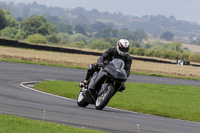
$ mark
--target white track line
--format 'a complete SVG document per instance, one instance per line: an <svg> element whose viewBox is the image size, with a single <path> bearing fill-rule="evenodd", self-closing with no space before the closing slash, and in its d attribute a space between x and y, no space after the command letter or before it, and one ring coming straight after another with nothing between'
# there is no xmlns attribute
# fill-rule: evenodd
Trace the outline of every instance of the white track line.
<svg viewBox="0 0 200 133"><path fill-rule="evenodd" d="M27 86L23 84L32 84L37 83L42 81L28 81L26 82L22 82L20 85L25 88L30 90L34 91L48 95L53 96L64 99L72 101L76 101L76 100L64 97L56 95L41 91L35 89ZM111 107L106 106L106 108L109 108L115 110L123 111L131 113L138 113L136 112L135 112L124 110ZM49 79L46 80L50 81L54 81L55 80Z"/></svg>
<svg viewBox="0 0 200 133"><path fill-rule="evenodd" d="M33 88L29 87L23 84L32 84L40 82L41 81L29 81L27 82L22 82L20 85L25 88L30 90L34 91L48 95L53 96L64 99L73 101L77 101L69 98L68 98L56 95L45 92L37 90ZM53 80L52 79L52 81L53 81Z"/></svg>

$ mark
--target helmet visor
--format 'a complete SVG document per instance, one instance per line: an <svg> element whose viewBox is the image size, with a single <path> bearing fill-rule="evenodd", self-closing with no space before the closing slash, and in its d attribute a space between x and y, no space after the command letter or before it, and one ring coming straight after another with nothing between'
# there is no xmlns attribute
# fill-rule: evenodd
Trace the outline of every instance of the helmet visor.
<svg viewBox="0 0 200 133"><path fill-rule="evenodd" d="M129 51L129 47L124 48L126 47L119 47L119 50L122 52L127 53Z"/></svg>

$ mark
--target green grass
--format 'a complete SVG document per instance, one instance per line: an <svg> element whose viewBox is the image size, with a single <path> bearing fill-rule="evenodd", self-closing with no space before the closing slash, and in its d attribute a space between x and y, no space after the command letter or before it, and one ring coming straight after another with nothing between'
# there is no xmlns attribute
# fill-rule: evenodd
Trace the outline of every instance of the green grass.
<svg viewBox="0 0 200 133"><path fill-rule="evenodd" d="M96 131L87 129L79 128L72 127L60 124L52 123L45 122L37 120L31 120L26 118L16 117L18 116L6 115L0 115L0 133L100 133L100 131Z"/></svg>
<svg viewBox="0 0 200 133"><path fill-rule="evenodd" d="M199 105L200 97L200 88L191 86L179 85L171 85L155 84L133 83L127 83L126 91L122 93L117 93L111 100L108 105L109 106L122 109L143 113L161 116L180 119L200 122L200 103ZM34 86L34 88L39 90L58 95L74 99L76 99L78 95L80 89L77 82L54 81L45 81L41 82Z"/></svg>

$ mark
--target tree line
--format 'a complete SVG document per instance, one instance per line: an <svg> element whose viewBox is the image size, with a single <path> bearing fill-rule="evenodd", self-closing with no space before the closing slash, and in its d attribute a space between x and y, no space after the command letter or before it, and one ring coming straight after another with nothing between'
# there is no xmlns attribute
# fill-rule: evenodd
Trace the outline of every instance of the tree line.
<svg viewBox="0 0 200 133"><path fill-rule="evenodd" d="M107 25L101 22L96 22L92 25L86 26L84 24L70 25L59 19L55 22L56 18L51 18L38 15L35 15L23 20L23 18L15 18L17 19L12 18L10 12L7 10L1 9L0 12L0 26L1 24L0 31L0 35L6 37L19 40L27 39L27 41L28 41L32 40L30 39L34 34L34 36L42 38L46 38L46 41L43 41L43 43L62 43L67 44L65 43L72 42L81 41L85 44L88 44L89 40L93 40L103 38L126 38L130 40L137 41L141 42L143 39L147 39L147 35L143 30L131 31L127 30L129 29L119 29L121 30L116 29L109 25Z"/></svg>
<svg viewBox="0 0 200 133"><path fill-rule="evenodd" d="M130 40L131 47L130 52L132 54L149 56L153 56L162 58L177 59L182 59L190 61L195 61L200 62L200 58L198 54L191 54L186 50L182 49L181 43L164 44L160 42L153 43L143 43L144 40L147 40L147 34L142 30L131 31L125 28L120 29L116 29L111 26L113 25L107 25L103 23L98 21L91 25L86 25L82 24L72 25L68 24L63 21L52 16L47 17L36 15L29 17L25 19L21 18L13 18L8 10L0 9L0 36L6 38L29 42L30 43L35 43L39 44L40 43L44 44L48 43L52 44L83 48L83 47L87 47L93 49L106 49L110 47L115 47L116 43L119 38L124 38ZM167 32L166 34L163 34L163 38L166 37L173 37L173 35Z"/></svg>
<svg viewBox="0 0 200 133"><path fill-rule="evenodd" d="M194 62L200 62L200 54L193 53L188 51L187 49L183 49L182 46L183 45L179 42L164 43L162 42L150 42L152 43L147 43L142 45L142 47L135 47L131 48L129 53L131 54L143 56L155 57L169 59L180 60Z"/></svg>
<svg viewBox="0 0 200 133"><path fill-rule="evenodd" d="M142 29L147 33L151 34L157 37L158 37L163 33L167 31L171 31L172 32L177 36L182 36L187 37L192 36L199 37L200 35L199 33L200 27L197 23L195 23L184 21L178 20L173 16L166 17L166 16L161 15L153 16L145 15L141 17L126 15L120 12L115 13L103 12L99 12L98 10L94 9L93 9L89 11L81 7L79 7L72 9L68 9L66 4L66 9L65 9L58 7L51 7L53 6L48 7L44 5L40 4L36 2L25 4L21 3L15 4L12 2L7 3L5 2L0 2L0 8L3 9L8 9L11 13L14 18L22 17L24 19L34 15L41 15L47 17L54 16L51 18L57 18L53 21L56 21L56 19L61 19L66 22L73 25L77 25L77 23L80 23L80 19L82 20L81 25L82 23L87 24L92 24L96 21L99 20L98 21L113 25L116 29L126 28L134 31L138 29Z"/></svg>

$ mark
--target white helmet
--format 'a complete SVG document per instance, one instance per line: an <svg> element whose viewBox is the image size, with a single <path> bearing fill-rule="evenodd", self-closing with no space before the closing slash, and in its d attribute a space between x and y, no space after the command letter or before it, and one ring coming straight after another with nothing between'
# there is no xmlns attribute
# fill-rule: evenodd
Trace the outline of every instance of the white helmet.
<svg viewBox="0 0 200 133"><path fill-rule="evenodd" d="M128 53L130 44L128 40L124 39L120 39L117 43L117 46L116 46L118 54L122 56L124 56Z"/></svg>

